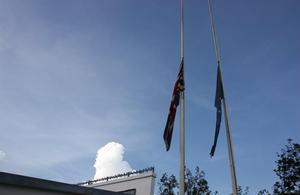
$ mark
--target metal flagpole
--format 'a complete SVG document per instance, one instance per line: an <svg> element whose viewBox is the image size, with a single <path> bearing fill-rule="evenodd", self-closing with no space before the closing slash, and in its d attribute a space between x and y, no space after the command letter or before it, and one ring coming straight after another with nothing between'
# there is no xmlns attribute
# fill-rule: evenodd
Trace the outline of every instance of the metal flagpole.
<svg viewBox="0 0 300 195"><path fill-rule="evenodd" d="M237 182L235 168L234 158L233 153L233 149L232 145L230 128L229 121L229 115L227 109L227 104L225 95L224 91L224 85L223 81L222 74L221 66L219 64L220 68L220 74L221 80L223 87L223 106L225 118L226 133L228 149L229 161L230 163L231 173L232 187L233 195L237 195Z"/></svg>
<svg viewBox="0 0 300 195"><path fill-rule="evenodd" d="M211 0L208 0L209 10L210 18L211 22L211 26L213 35L213 39L215 52L217 62L220 69L220 77L223 89L223 106L225 118L226 133L227 141L228 151L230 166L231 173L232 187L233 195L237 195L237 182L235 169L235 165L234 160L232 143L231 138L231 134L229 122L229 116L227 108L227 103L225 94L223 78L222 73L220 58L220 50L216 32L214 19L213 15L212 10Z"/></svg>
<svg viewBox="0 0 300 195"><path fill-rule="evenodd" d="M184 195L185 171L185 120L184 116L185 114L184 107L185 109L184 102L184 89L181 93L180 98L180 171L179 175L180 175L179 195ZM180 18L181 38L181 43L180 41L181 49L181 59L184 66L184 20L183 22L184 16L183 18L184 10L184 4L183 0L180 0L180 7L181 9L180 14L181 20Z"/></svg>

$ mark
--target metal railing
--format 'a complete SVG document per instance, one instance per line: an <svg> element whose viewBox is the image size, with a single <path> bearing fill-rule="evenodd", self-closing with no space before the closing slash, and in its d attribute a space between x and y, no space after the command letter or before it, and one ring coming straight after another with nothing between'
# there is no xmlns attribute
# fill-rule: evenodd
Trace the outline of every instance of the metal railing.
<svg viewBox="0 0 300 195"><path fill-rule="evenodd" d="M127 177L129 177L135 175L141 174L147 172L153 172L154 174L154 167L150 167L148 168L147 168L139 170L129 172L121 174L117 174L117 175L107 177L94 180L91 180L79 183L76 185L90 185L101 182L106 182L111 180L116 179Z"/></svg>

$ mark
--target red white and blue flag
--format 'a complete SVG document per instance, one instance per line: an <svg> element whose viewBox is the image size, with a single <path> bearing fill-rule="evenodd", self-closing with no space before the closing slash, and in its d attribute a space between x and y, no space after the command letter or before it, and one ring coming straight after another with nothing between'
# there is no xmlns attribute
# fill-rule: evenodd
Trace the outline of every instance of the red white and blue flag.
<svg viewBox="0 0 300 195"><path fill-rule="evenodd" d="M164 132L163 136L167 152L170 148L174 124L174 122L176 114L177 107L179 104L181 92L183 92L185 88L184 85L184 61L182 58L181 62L179 72L177 76L177 79L174 86L171 103L169 108L169 112L167 121Z"/></svg>

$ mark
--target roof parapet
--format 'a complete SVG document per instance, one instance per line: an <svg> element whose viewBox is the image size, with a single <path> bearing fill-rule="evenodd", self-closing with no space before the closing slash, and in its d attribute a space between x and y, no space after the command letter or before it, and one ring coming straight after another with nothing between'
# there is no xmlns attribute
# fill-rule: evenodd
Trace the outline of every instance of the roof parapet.
<svg viewBox="0 0 300 195"><path fill-rule="evenodd" d="M150 172L154 173L154 167L148 167L150 168L140 169L142 170L137 170L121 174L119 174L112 176L107 177L94 180L91 180L79 183L76 185L83 185L83 186L87 185L91 185L96 183L105 182L112 180L121 178L128 177L141 174L148 172Z"/></svg>

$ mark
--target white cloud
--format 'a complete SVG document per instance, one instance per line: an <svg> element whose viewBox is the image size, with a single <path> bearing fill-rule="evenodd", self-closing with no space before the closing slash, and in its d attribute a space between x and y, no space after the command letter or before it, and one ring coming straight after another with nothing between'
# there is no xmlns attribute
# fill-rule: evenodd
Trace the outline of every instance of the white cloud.
<svg viewBox="0 0 300 195"><path fill-rule="evenodd" d="M3 151L0 150L0 160L4 159L6 155Z"/></svg>
<svg viewBox="0 0 300 195"><path fill-rule="evenodd" d="M115 142L110 142L98 150L95 163L94 166L96 170L95 174L94 179L97 179L118 174L127 172L132 171L132 169L128 162L123 160L124 151L125 149L123 145Z"/></svg>

